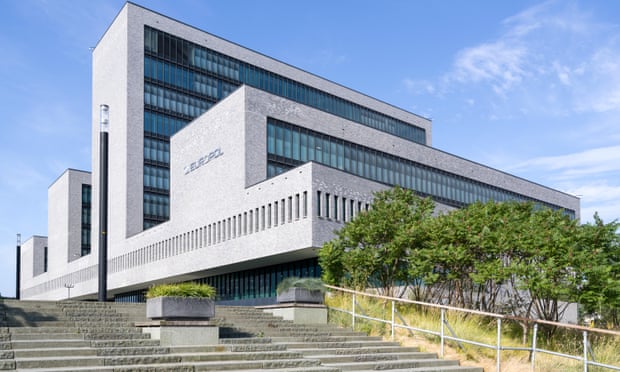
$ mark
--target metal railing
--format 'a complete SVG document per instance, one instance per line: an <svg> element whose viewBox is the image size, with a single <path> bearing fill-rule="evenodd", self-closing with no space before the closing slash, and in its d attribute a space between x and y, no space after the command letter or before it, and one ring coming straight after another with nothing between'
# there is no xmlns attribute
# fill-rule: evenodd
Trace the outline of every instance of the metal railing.
<svg viewBox="0 0 620 372"><path fill-rule="evenodd" d="M582 363L584 372L587 372L590 366L595 366L617 371L620 371L620 366L617 366L596 362L593 357L588 335L593 334L603 335L620 336L620 332L550 321L524 318L514 316L491 313L442 305L385 296L351 290L334 286L326 285L333 292L340 292L352 295L352 305L350 310L328 307L332 310L346 313L352 316L351 320L353 329L355 329L356 319L363 319L378 322L389 325L391 330L391 338L394 339L396 329L404 329L410 332L418 332L433 335L440 338L440 356L444 358L444 346L447 341L455 341L460 348L464 349L463 344L468 344L495 350L496 371L501 372L501 352L510 350L530 352L531 371L535 371L536 354L541 353L578 361ZM447 321L446 315L448 311L494 318L497 323L496 344L489 344L459 337ZM582 332L582 355L571 355L541 348L537 345L538 329L539 325L548 325L560 328ZM422 306L431 309L439 309L441 317L439 331L409 326L396 308L396 303ZM502 345L502 320L522 322L533 325L531 345L520 347ZM358 296L378 299L391 302L391 317L387 319L373 317L365 314L357 300ZM400 323L396 322L396 317L400 318ZM446 335L446 329L450 334Z"/></svg>

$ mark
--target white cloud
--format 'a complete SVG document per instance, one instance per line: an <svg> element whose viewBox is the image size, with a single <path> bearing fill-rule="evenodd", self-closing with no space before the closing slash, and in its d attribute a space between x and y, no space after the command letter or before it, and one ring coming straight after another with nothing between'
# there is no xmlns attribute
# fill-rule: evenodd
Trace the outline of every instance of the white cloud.
<svg viewBox="0 0 620 372"><path fill-rule="evenodd" d="M620 146L605 147L590 149L576 153L556 156L547 156L530 159L511 167L511 171L516 171L530 169L535 169L541 171L553 171L554 177L568 179L566 178L580 177L593 174L600 174L608 172L620 172Z"/></svg>
<svg viewBox="0 0 620 372"><path fill-rule="evenodd" d="M426 80L416 80L408 78L403 79L403 83L408 91L414 94L428 94L433 95L438 92L435 84L430 81Z"/></svg>
<svg viewBox="0 0 620 372"><path fill-rule="evenodd" d="M560 64L560 63L556 61L554 62L553 63L553 67L556 72L558 80L563 84L568 86L571 85L571 78L570 80L571 69L568 67Z"/></svg>
<svg viewBox="0 0 620 372"><path fill-rule="evenodd" d="M477 90L483 95L488 111L497 110L488 114L500 118L512 115L516 112L525 113L537 112L552 117L565 116L569 113L586 113L620 111L620 28L598 21L586 10L579 8L573 3L548 1L527 9L502 21L503 30L498 37L462 49L455 54L451 70L438 77L435 81L408 79L404 84L416 93L423 92L444 96L448 93L458 94L463 91ZM433 89L420 90L423 85L435 87Z"/></svg>
<svg viewBox="0 0 620 372"><path fill-rule="evenodd" d="M474 47L463 50L458 54L454 63L454 69L448 80L455 80L460 83L479 82L487 82L491 84L495 92L499 94L503 93L514 85L520 83L527 74L525 66L525 58L528 52L524 47L503 41L491 43L487 43Z"/></svg>
<svg viewBox="0 0 620 372"><path fill-rule="evenodd" d="M609 185L606 181L597 181L592 183L582 184L573 188L568 189L569 193L580 196L587 199L588 202L593 203L598 203L602 202L613 201L620 204L617 200L620 200L620 185Z"/></svg>

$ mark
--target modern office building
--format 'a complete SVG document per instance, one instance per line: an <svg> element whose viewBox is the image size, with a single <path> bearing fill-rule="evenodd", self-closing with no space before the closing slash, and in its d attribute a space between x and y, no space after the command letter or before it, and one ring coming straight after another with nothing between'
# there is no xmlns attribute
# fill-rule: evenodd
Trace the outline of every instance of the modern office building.
<svg viewBox="0 0 620 372"><path fill-rule="evenodd" d="M274 302L276 284L285 276L318 276L317 251L345 223L371 206L373 192L398 184L434 199L441 210L457 208L479 200L529 200L579 217L580 207L578 198L432 148L431 121L134 4L127 2L93 50L92 173L68 170L50 189L49 237L44 243L36 240L22 246L21 295L22 299L61 299L67 296L66 286L72 286L73 297L97 298L98 232L99 196L99 105L110 106L109 146L108 265L109 298L119 301L139 300L149 284L197 279L216 286L220 300L253 303Z"/></svg>

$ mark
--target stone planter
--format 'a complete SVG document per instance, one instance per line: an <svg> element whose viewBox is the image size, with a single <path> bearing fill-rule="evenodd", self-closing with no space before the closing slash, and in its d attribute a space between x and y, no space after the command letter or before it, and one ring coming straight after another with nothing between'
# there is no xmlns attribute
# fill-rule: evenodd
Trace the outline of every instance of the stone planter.
<svg viewBox="0 0 620 372"><path fill-rule="evenodd" d="M277 303L303 303L318 304L322 304L324 300L324 293L319 290L310 290L303 288L296 287L292 287L277 295Z"/></svg>
<svg viewBox="0 0 620 372"><path fill-rule="evenodd" d="M215 315L215 304L213 299L192 297L157 297L155 298L147 299L147 303L146 307L147 311L146 317L152 319L195 319L207 320Z"/></svg>

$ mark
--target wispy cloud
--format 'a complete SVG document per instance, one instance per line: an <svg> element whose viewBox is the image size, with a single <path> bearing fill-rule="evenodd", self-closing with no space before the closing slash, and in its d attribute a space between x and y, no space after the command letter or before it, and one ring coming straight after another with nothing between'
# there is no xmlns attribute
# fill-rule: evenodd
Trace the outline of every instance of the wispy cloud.
<svg viewBox="0 0 620 372"><path fill-rule="evenodd" d="M511 171L520 171L528 169L535 169L539 171L552 171L555 177L563 179L568 179L576 177L582 177L594 174L599 175L610 172L620 172L620 146L611 146L607 147L596 148L565 155L540 157L527 160L511 167Z"/></svg>
<svg viewBox="0 0 620 372"><path fill-rule="evenodd" d="M498 37L462 49L456 53L450 70L432 80L424 79L420 81L410 77L403 79L403 84L411 92L418 94L435 94L443 97L464 87L486 91L486 99L490 102L498 102L502 112L494 112L495 115L505 115L507 111L543 112L551 116L561 116L569 112L582 113L616 111L620 110L620 28L596 20L590 13L574 4L558 1L549 1L532 7L504 20L501 24L502 29ZM419 89L430 86L434 89ZM495 106L488 105L490 111Z"/></svg>
<svg viewBox="0 0 620 372"><path fill-rule="evenodd" d="M508 168L513 172L535 178L544 178L547 185L577 196L581 197L581 211L582 221L590 221L596 211L607 223L617 218L620 210L620 181L618 177L620 173L620 146L608 146L557 156L547 156L530 159Z"/></svg>
<svg viewBox="0 0 620 372"><path fill-rule="evenodd" d="M525 65L526 63L527 49L523 46L501 40L496 42L483 44L475 47L465 49L458 54L454 63L454 69L451 74L447 77L447 81L455 80L461 84L486 82L490 84L496 93L502 94L511 88L514 84L519 84L528 73Z"/></svg>

